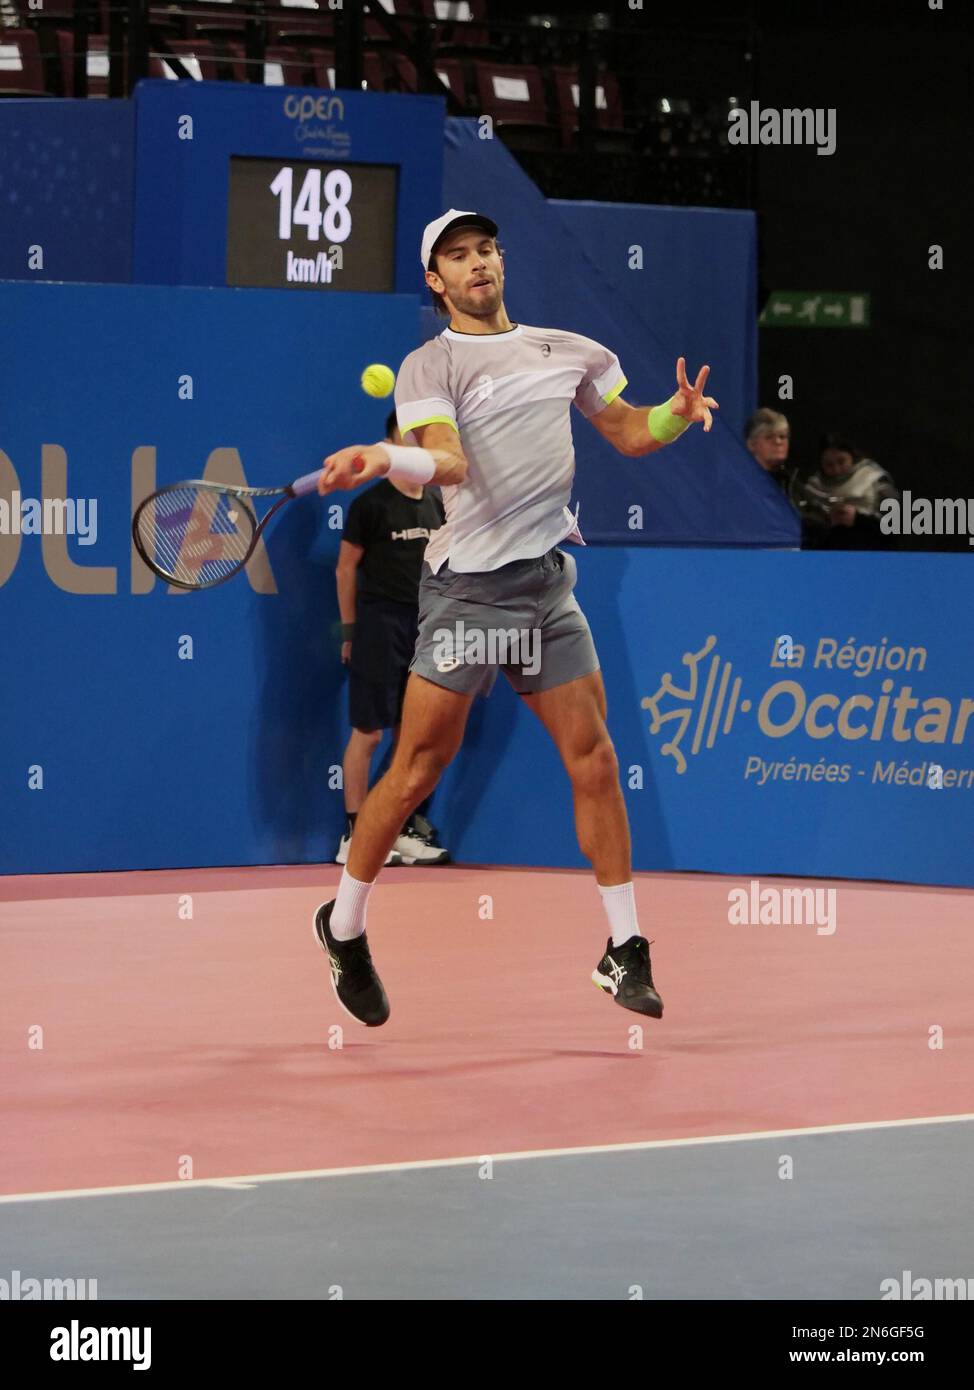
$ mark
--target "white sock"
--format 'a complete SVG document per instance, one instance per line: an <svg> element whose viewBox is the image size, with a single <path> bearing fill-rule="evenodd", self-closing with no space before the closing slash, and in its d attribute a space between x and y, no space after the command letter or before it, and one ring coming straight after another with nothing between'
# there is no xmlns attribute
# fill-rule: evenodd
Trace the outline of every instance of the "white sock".
<svg viewBox="0 0 974 1390"><path fill-rule="evenodd" d="M627 883L605 887L598 885L608 920L614 947L618 947L634 936L640 936L634 894L634 886L631 881Z"/></svg>
<svg viewBox="0 0 974 1390"><path fill-rule="evenodd" d="M338 940L350 940L363 934L366 929L366 917L368 897L373 886L372 882L362 882L352 877L345 867L342 874L335 903L329 924L332 935Z"/></svg>

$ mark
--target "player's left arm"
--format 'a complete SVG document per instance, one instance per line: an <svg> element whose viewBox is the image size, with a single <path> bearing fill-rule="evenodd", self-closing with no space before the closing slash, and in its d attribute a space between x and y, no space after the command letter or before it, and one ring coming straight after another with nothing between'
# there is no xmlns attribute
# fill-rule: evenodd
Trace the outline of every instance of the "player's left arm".
<svg viewBox="0 0 974 1390"><path fill-rule="evenodd" d="M636 457L651 453L665 446L681 433L680 422L685 420L687 425L697 422L703 423L704 431L709 432L712 427L711 411L720 408L715 399L703 394L710 367L702 366L692 387L686 376L685 359L681 356L676 363L677 390L666 402L656 407L634 407L617 397L601 411L589 417L591 423L618 452L629 457Z"/></svg>

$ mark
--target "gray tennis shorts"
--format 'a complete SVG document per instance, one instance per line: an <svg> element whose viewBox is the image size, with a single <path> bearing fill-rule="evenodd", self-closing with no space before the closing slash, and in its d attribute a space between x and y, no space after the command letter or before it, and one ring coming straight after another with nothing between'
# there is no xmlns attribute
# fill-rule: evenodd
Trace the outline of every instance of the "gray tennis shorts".
<svg viewBox="0 0 974 1390"><path fill-rule="evenodd" d="M537 559L514 561L493 571L457 574L445 563L436 575L424 562L419 593L419 630L410 669L433 683L464 694L489 694L500 669L518 694L538 693L587 675L600 668L589 625L573 594L577 571L574 558L556 547Z"/></svg>

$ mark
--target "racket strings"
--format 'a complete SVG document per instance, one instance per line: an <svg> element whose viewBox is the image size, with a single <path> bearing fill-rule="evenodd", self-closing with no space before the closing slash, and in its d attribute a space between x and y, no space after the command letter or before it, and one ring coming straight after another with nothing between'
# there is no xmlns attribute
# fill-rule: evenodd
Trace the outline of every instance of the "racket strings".
<svg viewBox="0 0 974 1390"><path fill-rule="evenodd" d="M228 577L246 561L250 552L255 529L254 517L249 507L238 498L218 491L186 485L163 492L152 498L139 515L137 527L142 547L156 569L175 583L191 587L200 587L219 582Z"/></svg>

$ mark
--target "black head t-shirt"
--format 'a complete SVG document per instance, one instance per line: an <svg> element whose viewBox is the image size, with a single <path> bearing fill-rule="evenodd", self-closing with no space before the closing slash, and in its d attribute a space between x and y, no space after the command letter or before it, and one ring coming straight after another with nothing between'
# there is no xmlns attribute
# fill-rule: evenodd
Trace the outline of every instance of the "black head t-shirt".
<svg viewBox="0 0 974 1390"><path fill-rule="evenodd" d="M430 536L444 524L445 516L440 496L426 487L419 499L405 497L388 479L383 479L354 498L348 511L342 539L365 549L359 569L358 596L364 600L383 599L414 605L418 604L418 591L423 555Z"/></svg>

